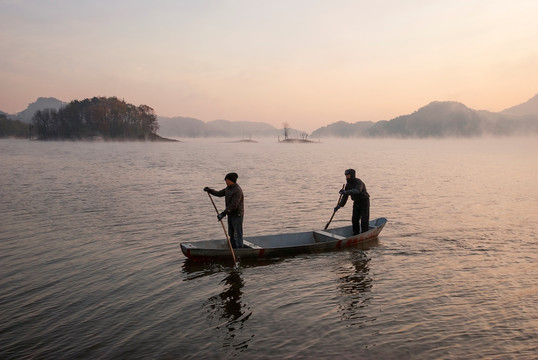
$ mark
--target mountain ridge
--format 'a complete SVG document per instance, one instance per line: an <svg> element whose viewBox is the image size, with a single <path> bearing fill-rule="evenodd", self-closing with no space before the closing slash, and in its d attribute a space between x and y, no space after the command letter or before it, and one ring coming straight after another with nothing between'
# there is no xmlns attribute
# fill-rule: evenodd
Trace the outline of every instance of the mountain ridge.
<svg viewBox="0 0 538 360"><path fill-rule="evenodd" d="M459 102L451 101L433 101L410 114L399 116L390 120L372 121L361 121L354 123L338 121L319 128L309 134L310 138L335 137L398 137L403 138L416 137L420 138L429 137L472 137L484 135L493 135L502 136L532 134L538 134L538 93L526 102L508 108L499 112L492 112L485 110L474 110ZM283 135L282 131L267 123L247 121L234 121L219 119L207 122L191 117L171 117L157 116L160 128L159 134L165 136L192 138L201 137L234 137L238 138L265 137L274 137ZM24 110L14 115L10 115L2 111L0 113L11 119L31 123L32 118L36 111L50 108L56 110L68 104L53 97L40 97ZM306 133L295 129L290 129L289 135L293 138L302 138Z"/></svg>
<svg viewBox="0 0 538 360"><path fill-rule="evenodd" d="M310 136L315 138L322 137L345 137L355 133L360 137L390 137L407 138L474 137L484 135L504 136L538 134L538 94L526 102L499 112L492 112L484 110L474 110L459 102L451 101L434 101L410 114L399 116L390 120L384 120L373 123L371 127L365 127L363 122L352 124L341 122L334 123L314 131Z"/></svg>
<svg viewBox="0 0 538 360"><path fill-rule="evenodd" d="M8 114L8 118L21 121L28 124L32 122L32 119L36 111L47 109L52 109L57 110L69 103L64 102L53 97L40 97L34 102L29 104L26 109L16 114L12 115Z"/></svg>
<svg viewBox="0 0 538 360"><path fill-rule="evenodd" d="M502 114L518 116L523 116L527 115L538 114L538 93L527 101L523 103L509 108L501 111Z"/></svg>

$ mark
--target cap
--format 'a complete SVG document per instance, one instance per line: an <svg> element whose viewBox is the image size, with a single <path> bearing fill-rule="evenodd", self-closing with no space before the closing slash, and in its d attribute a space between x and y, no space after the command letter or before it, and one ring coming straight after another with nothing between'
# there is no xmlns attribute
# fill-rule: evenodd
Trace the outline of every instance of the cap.
<svg viewBox="0 0 538 360"><path fill-rule="evenodd" d="M228 173L225 177L225 180L228 179L234 183L236 183L238 178L238 174L233 172L232 173Z"/></svg>

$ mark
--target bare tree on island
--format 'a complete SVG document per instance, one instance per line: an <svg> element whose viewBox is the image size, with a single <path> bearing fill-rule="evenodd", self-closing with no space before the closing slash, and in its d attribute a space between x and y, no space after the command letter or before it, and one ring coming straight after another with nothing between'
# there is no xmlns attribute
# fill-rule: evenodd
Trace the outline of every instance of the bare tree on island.
<svg viewBox="0 0 538 360"><path fill-rule="evenodd" d="M290 137L290 133L291 127L288 122L284 122L283 124L284 134L284 140L281 141L279 135L279 142L294 143L307 143L312 141L308 140L307 139L309 135L307 133L303 132L299 133L300 138L296 138L296 139Z"/></svg>
<svg viewBox="0 0 538 360"><path fill-rule="evenodd" d="M285 140L288 140L289 138L289 131L291 127L290 127L289 123L285 122L283 124L284 134Z"/></svg>

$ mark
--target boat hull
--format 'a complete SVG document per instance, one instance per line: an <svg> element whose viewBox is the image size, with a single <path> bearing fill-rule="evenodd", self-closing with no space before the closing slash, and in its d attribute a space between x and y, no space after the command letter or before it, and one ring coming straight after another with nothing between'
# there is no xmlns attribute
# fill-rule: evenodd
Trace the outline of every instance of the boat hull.
<svg viewBox="0 0 538 360"><path fill-rule="evenodd" d="M306 253L328 251L355 246L377 238L387 221L384 217L370 221L369 231L356 235L352 235L351 226L343 227L320 231L314 231L254 237L246 237L243 243L249 247L234 249L235 257L242 259L283 257ZM210 261L230 259L231 253L226 240L222 239L179 244L183 253L189 259L201 261Z"/></svg>

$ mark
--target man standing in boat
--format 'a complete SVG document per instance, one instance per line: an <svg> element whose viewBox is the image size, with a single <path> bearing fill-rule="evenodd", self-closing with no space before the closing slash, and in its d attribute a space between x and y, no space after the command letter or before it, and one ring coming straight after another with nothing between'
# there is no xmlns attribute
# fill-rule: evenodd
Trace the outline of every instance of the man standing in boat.
<svg viewBox="0 0 538 360"><path fill-rule="evenodd" d="M345 205L350 195L353 202L353 211L352 216L353 234L356 235L369 230L369 212L370 204L369 195L366 189L365 183L358 178L356 178L356 173L354 169L345 169L346 185L344 189L340 190L340 194L342 195L341 199L337 206L335 207L334 212Z"/></svg>
<svg viewBox="0 0 538 360"><path fill-rule="evenodd" d="M238 174L236 173L229 173L225 176L226 188L219 191L206 187L203 190L214 196L221 197L225 196L225 203L226 207L224 211L217 215L217 219L221 222L224 217L228 216L228 233L230 237L230 241L233 248L243 248L243 228L242 228L244 213L244 197L241 187L237 184Z"/></svg>

